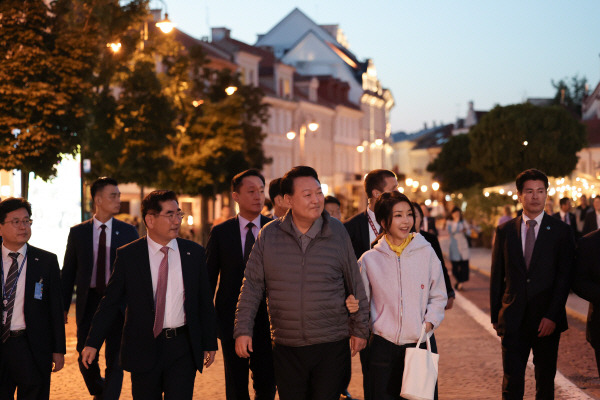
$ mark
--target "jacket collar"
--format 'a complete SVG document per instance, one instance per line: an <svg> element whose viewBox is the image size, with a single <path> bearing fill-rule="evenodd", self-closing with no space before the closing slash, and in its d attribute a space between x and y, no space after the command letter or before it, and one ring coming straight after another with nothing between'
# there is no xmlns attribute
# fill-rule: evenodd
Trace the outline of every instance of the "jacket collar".
<svg viewBox="0 0 600 400"><path fill-rule="evenodd" d="M280 229L294 237L296 237L295 231L292 225L292 211L288 210L284 217L278 220L279 222ZM323 223L320 232L317 233L316 238L321 237L327 237L332 236L332 231L330 225L330 215L324 210L321 215Z"/></svg>

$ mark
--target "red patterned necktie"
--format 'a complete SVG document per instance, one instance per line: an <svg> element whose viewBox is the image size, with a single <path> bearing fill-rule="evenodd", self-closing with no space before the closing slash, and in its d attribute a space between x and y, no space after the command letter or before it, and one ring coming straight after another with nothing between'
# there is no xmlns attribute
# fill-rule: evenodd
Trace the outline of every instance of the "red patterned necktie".
<svg viewBox="0 0 600 400"><path fill-rule="evenodd" d="M159 269L156 293L155 319L153 329L155 339L162 332L164 320L167 284L168 280L168 255L169 247L165 246L160 249L164 256L160 264Z"/></svg>

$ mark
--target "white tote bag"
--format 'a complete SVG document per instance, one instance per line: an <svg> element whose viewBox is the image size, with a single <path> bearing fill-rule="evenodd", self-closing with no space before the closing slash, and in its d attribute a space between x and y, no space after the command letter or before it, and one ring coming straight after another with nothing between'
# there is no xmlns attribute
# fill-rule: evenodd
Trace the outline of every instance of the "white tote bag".
<svg viewBox="0 0 600 400"><path fill-rule="evenodd" d="M429 336L426 332L426 326L424 322L418 342L415 348L410 347L406 349L402 386L400 396L406 399L413 400L433 400L438 374L438 369L439 355L431 352L431 348ZM419 347L422 342L424 336L427 344L427 349L420 349Z"/></svg>

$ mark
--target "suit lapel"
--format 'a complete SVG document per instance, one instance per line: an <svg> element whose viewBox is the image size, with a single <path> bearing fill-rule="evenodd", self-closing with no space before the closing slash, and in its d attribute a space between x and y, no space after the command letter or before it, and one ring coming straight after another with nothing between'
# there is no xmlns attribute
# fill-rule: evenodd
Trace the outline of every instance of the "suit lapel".
<svg viewBox="0 0 600 400"><path fill-rule="evenodd" d="M512 228L509 232L511 232L509 237L510 243L510 247L512 250L515 260L518 260L518 265L523 271L527 270L524 258L522 243L521 227L522 221L522 216L518 216L514 221Z"/></svg>
<svg viewBox="0 0 600 400"><path fill-rule="evenodd" d="M141 287L148 289L143 289L146 294L149 298L154 308L154 292L152 282L151 268L150 266L148 245L147 236L144 236L142 241L140 243L140 257L139 270L141 282Z"/></svg>
<svg viewBox="0 0 600 400"><path fill-rule="evenodd" d="M239 260L243 265L243 253L241 241L241 237L239 220L239 216L235 216L232 220L230 233L232 238L232 242L236 250L235 251L238 255Z"/></svg>
<svg viewBox="0 0 600 400"><path fill-rule="evenodd" d="M180 255L181 264L183 281L184 287L184 293L192 290L196 290L195 288L187 285L192 285L193 279L194 278L193 273L193 261L190 252L184 242L179 238L177 238L178 247ZM184 297L184 308L185 306L185 295Z"/></svg>
<svg viewBox="0 0 600 400"><path fill-rule="evenodd" d="M25 313L27 316L27 311L29 308L30 303L34 297L35 285L41 278L41 266L38 252L36 248L31 246L28 243L27 248L27 255L25 279L25 294L24 303Z"/></svg>
<svg viewBox="0 0 600 400"><path fill-rule="evenodd" d="M111 272L112 273L116 256L116 249L121 246L120 231L120 226L119 221L114 218L113 219L111 233L110 261L110 264L109 264Z"/></svg>
<svg viewBox="0 0 600 400"><path fill-rule="evenodd" d="M538 233L536 239L530 263L530 271L535 267L536 261L539 257L540 253L546 250L546 244L549 243L549 239L553 233L551 225L550 215L544 214Z"/></svg>
<svg viewBox="0 0 600 400"><path fill-rule="evenodd" d="M84 248L84 254L88 254L88 263L86 264L88 267L86 273L87 277L86 282L90 281L93 269L94 263L94 254L93 247L94 249L93 236L93 218L85 222L84 230L83 234L84 234L83 242Z"/></svg>
<svg viewBox="0 0 600 400"><path fill-rule="evenodd" d="M372 229L369 223L369 219L368 212L369 211L365 210L363 215L364 215L361 233L363 244L365 251L367 251L371 249L370 235L370 230Z"/></svg>

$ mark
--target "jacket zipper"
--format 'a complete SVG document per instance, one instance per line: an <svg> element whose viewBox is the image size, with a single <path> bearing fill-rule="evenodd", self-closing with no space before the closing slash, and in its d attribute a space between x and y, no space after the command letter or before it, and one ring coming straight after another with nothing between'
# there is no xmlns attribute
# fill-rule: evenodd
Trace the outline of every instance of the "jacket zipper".
<svg viewBox="0 0 600 400"><path fill-rule="evenodd" d="M397 338L396 343L399 343L400 341L402 330L403 307L402 294L402 285L401 276L400 261L400 257L396 255L397 267L397 272L399 291L399 297L398 301L399 307L399 321L397 329Z"/></svg>

